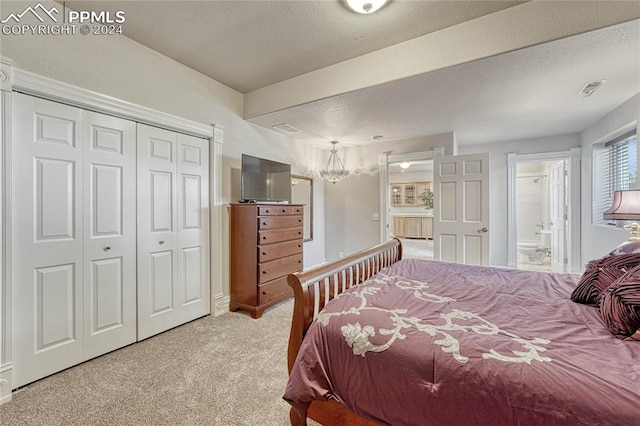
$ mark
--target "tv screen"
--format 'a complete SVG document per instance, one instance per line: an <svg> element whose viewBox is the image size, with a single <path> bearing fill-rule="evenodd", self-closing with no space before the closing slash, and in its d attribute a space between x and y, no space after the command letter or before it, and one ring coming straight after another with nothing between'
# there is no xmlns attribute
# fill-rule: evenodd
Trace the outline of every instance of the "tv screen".
<svg viewBox="0 0 640 426"><path fill-rule="evenodd" d="M291 165L242 154L241 187L241 201L259 201L280 202L285 201L290 202L291 194Z"/></svg>

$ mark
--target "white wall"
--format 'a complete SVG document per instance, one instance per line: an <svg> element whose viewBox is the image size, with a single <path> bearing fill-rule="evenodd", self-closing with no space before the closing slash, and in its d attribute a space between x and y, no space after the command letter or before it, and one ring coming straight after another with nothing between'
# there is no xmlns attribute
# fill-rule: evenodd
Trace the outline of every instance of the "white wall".
<svg viewBox="0 0 640 426"><path fill-rule="evenodd" d="M385 152L395 154L427 151L437 147L444 148L445 155L453 155L454 143L453 132L397 141L389 141L349 147L340 151L340 155L349 171L362 173L358 176L351 176L334 185L325 183L325 233L326 255L328 261L336 259L341 251L346 255L379 243L380 239L380 222L371 220L373 213L380 213L379 155ZM327 152L322 164L323 168L329 155Z"/></svg>
<svg viewBox="0 0 640 426"><path fill-rule="evenodd" d="M518 241L540 241L539 234L540 229L539 224L546 224L543 215L543 205L548 204L543 202L548 193L543 186L547 184L548 180L540 180L536 183L532 177L528 177L519 174L517 181L516 199L517 229L517 237Z"/></svg>
<svg viewBox="0 0 640 426"><path fill-rule="evenodd" d="M496 266L508 266L507 239L507 153L528 154L563 151L567 151L571 148L580 146L580 137L576 134L571 135L562 135L543 138L529 139L490 144L472 145L459 146L458 151L460 155L486 152L490 153L490 264Z"/></svg>
<svg viewBox="0 0 640 426"><path fill-rule="evenodd" d="M345 165L345 168L353 173L378 173L379 169L379 155L385 152L389 152L393 154L407 153L427 151L437 147L443 147L445 155L452 155L454 151L454 133L442 133L444 134L431 135L401 140L380 142L346 147L338 145L339 154ZM325 151L325 156L321 156L320 160L319 168L324 168L329 157L329 151Z"/></svg>
<svg viewBox="0 0 640 426"><path fill-rule="evenodd" d="M14 67L143 106L206 124L218 124L224 126L223 161L223 185L222 196L224 201L231 202L240 199L233 192L239 189L231 174L234 170L239 170L239 160L242 153L289 163L296 163L292 157L291 141L288 136L249 123L243 119L243 95L226 86L123 36L85 36L78 34L50 36L36 35L0 36L1 55L13 59ZM316 264L324 261L324 239L323 214L318 214L314 219L314 242L305 244L305 263ZM2 2L3 17L12 12L22 12L26 2ZM226 253L228 246L228 214L223 228L225 233L220 244ZM322 207L322 185L317 185L315 203ZM48 1L41 1L47 7L61 5ZM228 277L225 286L228 295Z"/></svg>
<svg viewBox="0 0 640 426"><path fill-rule="evenodd" d="M348 177L335 184L325 183L325 215L326 237L326 256L328 261L334 260L339 257L339 252L343 252L345 256L380 243L380 222L372 220L372 214L379 213L380 201L379 175L361 175L363 176Z"/></svg>
<svg viewBox="0 0 640 426"><path fill-rule="evenodd" d="M599 121L586 129L581 133L582 157L582 259L583 264L593 259L603 256L625 240L629 238L629 234L623 230L592 224L592 190L593 184L591 176L593 171L592 150L592 144L609 140L621 133L623 129L629 130L640 123L640 93L638 93Z"/></svg>

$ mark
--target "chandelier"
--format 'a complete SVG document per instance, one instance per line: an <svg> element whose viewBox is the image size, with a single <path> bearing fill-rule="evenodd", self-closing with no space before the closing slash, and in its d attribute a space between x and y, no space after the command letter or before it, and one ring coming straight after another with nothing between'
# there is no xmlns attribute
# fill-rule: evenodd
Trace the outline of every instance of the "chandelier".
<svg viewBox="0 0 640 426"><path fill-rule="evenodd" d="M339 181L348 176L349 172L345 168L337 153L336 145L339 141L331 141L332 147L331 153L325 169L320 171L320 176L324 179L334 184Z"/></svg>

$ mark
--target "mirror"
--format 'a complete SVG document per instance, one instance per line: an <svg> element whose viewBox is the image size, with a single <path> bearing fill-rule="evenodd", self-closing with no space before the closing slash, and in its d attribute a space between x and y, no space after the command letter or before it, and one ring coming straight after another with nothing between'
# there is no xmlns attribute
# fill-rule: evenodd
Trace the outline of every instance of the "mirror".
<svg viewBox="0 0 640 426"><path fill-rule="evenodd" d="M304 241L311 241L313 238L313 179L308 177L292 175L291 183L292 187L292 204L303 204L304 217L303 228L303 233Z"/></svg>

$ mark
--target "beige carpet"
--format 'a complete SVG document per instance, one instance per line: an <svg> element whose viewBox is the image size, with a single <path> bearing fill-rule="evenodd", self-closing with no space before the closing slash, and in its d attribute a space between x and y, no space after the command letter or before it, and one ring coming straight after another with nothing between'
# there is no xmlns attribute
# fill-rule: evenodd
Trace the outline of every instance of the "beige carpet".
<svg viewBox="0 0 640 426"><path fill-rule="evenodd" d="M433 240L423 239L414 239L402 238L401 241L403 249L403 258L433 259Z"/></svg>
<svg viewBox="0 0 640 426"><path fill-rule="evenodd" d="M0 425L277 425L288 425L288 405L281 398L287 379L286 352L292 305L290 301L266 311L261 319L255 321L243 312L229 313L217 318L205 317L154 337L87 362L31 384L14 393L12 402L0 406Z"/></svg>

